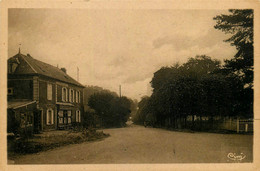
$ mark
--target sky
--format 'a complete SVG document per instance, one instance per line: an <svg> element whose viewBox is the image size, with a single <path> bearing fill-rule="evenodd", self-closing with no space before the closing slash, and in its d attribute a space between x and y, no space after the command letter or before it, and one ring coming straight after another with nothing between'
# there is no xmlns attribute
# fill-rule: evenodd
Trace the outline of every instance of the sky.
<svg viewBox="0 0 260 171"><path fill-rule="evenodd" d="M9 9L8 14L8 56L11 57L17 54L20 46L22 54L29 54L34 58L58 67L65 67L69 75L77 80L77 66L79 69L79 82L84 85L92 85L102 87L118 93L120 84L122 91L121 95L140 100L141 96L150 95L152 90L150 83L154 72L165 66L171 66L177 62L181 64L185 62L191 57L198 55L207 55L220 60L229 59L234 56L236 49L228 43L222 41L231 36L213 28L216 23L212 17L229 12L222 10L172 10L142 9L136 10L126 9L122 10L74 9Z"/></svg>

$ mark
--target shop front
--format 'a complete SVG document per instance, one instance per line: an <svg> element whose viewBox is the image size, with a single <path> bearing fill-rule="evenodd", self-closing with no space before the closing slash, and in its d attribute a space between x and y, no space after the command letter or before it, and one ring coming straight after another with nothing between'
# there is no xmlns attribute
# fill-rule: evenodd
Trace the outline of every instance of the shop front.
<svg viewBox="0 0 260 171"><path fill-rule="evenodd" d="M57 121L58 122L57 124L58 129L67 129L72 128L73 124L73 120L74 118L73 116L75 112L75 108L74 106L70 104L64 105L64 104L62 105L58 104L57 111L58 109L57 114L58 112L57 118L58 116Z"/></svg>

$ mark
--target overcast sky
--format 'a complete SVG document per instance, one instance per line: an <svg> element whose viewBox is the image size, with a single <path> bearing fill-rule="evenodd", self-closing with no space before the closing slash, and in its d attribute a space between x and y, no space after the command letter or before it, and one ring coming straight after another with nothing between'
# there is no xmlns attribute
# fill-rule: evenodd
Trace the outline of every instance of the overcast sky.
<svg viewBox="0 0 260 171"><path fill-rule="evenodd" d="M19 44L21 44L21 53L25 54L29 53L32 57L55 66L65 67L69 75L76 79L77 77L77 66L80 70L80 82L84 85L95 85L118 92L119 86L122 85L122 94L131 98L141 99L140 97L151 93L150 82L153 76L153 73L163 66L170 66L177 62L181 63L186 62L188 58L204 54L221 60L232 58L236 52L235 48L222 41L229 36L218 30L214 29L215 22L212 18L218 14L227 13L227 11L205 10L103 10L73 9L9 9L8 48L8 53L9 57L13 56L18 53Z"/></svg>

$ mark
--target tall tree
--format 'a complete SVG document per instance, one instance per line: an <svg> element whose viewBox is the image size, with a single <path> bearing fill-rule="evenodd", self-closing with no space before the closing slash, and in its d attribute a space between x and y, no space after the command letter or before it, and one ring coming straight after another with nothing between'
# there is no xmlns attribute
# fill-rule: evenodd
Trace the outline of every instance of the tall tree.
<svg viewBox="0 0 260 171"><path fill-rule="evenodd" d="M221 110L222 112L224 107L221 107L223 101L228 101L223 99L227 97L225 90L227 89L225 85L226 82L221 74L216 74L214 73L220 69L220 61L205 55L198 55L197 57L191 58L185 63L181 65L175 65L171 67L164 67L159 70L155 73L153 78L151 82L154 89L153 93L151 97L147 106L149 106L149 114L150 112L154 113L157 118L156 119L159 125L164 125L165 121L169 124L174 120L181 118L186 118L187 115L195 115L199 116L206 115L219 115ZM222 96L218 95L223 92Z"/></svg>
<svg viewBox="0 0 260 171"><path fill-rule="evenodd" d="M226 69L236 74L243 80L244 84L250 87L254 86L253 85L253 60L254 56L253 51L254 47L253 46L254 43L253 38L253 19L254 15L252 9L238 10L232 9L228 11L232 14L227 15L223 14L217 16L213 18L217 23L215 26L215 28L220 30L227 34L233 34L229 39L225 40L226 42L230 42L232 46L235 46L237 50L238 50L233 59L225 61L225 69Z"/></svg>

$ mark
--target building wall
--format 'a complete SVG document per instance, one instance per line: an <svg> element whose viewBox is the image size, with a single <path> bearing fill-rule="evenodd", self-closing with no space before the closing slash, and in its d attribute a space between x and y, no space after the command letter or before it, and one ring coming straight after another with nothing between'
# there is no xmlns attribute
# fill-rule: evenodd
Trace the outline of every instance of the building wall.
<svg viewBox="0 0 260 171"><path fill-rule="evenodd" d="M39 103L50 104L55 104L56 102L56 93L55 82L50 80L43 79L39 79ZM47 84L51 84L52 86L52 99L50 100L47 99Z"/></svg>
<svg viewBox="0 0 260 171"><path fill-rule="evenodd" d="M38 76L33 76L33 100L38 101L39 101L39 80Z"/></svg>
<svg viewBox="0 0 260 171"><path fill-rule="evenodd" d="M57 88L57 102L65 102L63 101L62 100L62 89L63 87L67 88L68 92L71 89L75 90L74 91L74 102L66 101L66 103L70 103L74 105L79 107L82 106L83 106L83 88L73 85L69 84L59 83L61 82L56 82ZM75 97L76 99L76 91L79 91L80 93L80 101L81 102L77 103Z"/></svg>
<svg viewBox="0 0 260 171"><path fill-rule="evenodd" d="M39 109L42 110L42 120L43 128L44 130L49 129L56 129L57 127L57 114L56 97L56 88L55 81L51 79L45 78L40 77L39 80ZM51 109L53 112L53 120L54 120L53 124L49 125L47 123L47 113L48 109ZM50 100L47 99L47 85L50 84L52 85L52 99Z"/></svg>
<svg viewBox="0 0 260 171"><path fill-rule="evenodd" d="M13 89L13 93L12 95L8 95L8 100L19 99L24 99L33 100L33 91L32 93L33 85L33 80L30 78L24 78L22 79L16 78L14 79L8 79L8 88L12 88Z"/></svg>
<svg viewBox="0 0 260 171"><path fill-rule="evenodd" d="M52 104L39 104L39 108L42 112L42 118L41 116L42 120L43 130L56 129L57 129L57 109L56 105ZM47 123L47 113L48 109L52 109L53 111L53 122L54 120L53 124L49 125Z"/></svg>
<svg viewBox="0 0 260 171"><path fill-rule="evenodd" d="M57 129L58 123L58 110L63 110L65 109L58 109L58 105L57 102L60 103L68 104L69 103L74 105L65 110L70 110L71 110L72 118L72 124L75 125L76 120L76 110L80 110L81 112L81 122L82 124L83 117L82 119L83 113L83 88L69 84L67 84L43 77L42 79L40 76L39 81L39 107L42 111L42 115L43 128L44 130L49 129ZM66 101L62 101L62 87L66 87L68 91L73 88L74 92L79 91L80 91L80 103L76 103L76 99L74 99L74 102ZM54 113L54 124L52 125L47 125L47 117L46 119L48 109L52 109ZM48 100L47 97L47 84L52 84L52 100ZM77 123L76 125L81 124L79 123ZM76 97L74 93L74 98Z"/></svg>
<svg viewBox="0 0 260 171"><path fill-rule="evenodd" d="M82 115L83 117L83 88L74 85L68 84L63 83L53 79L41 76L20 75L16 75L12 74L8 79L8 87L13 89L13 95L8 95L8 100L17 99L21 99L34 100L38 102L37 109L42 111L41 116L41 121L42 129L44 130L57 129L58 121L58 106L57 102L69 103L74 105L67 110L72 110L72 121L73 125L80 125L83 120ZM75 99L73 103L69 101L65 102L62 101L62 87L67 87L68 90L73 89L75 93L76 91L80 91L80 103L76 103ZM53 124L49 125L47 123L47 110L52 108L53 112ZM52 85L52 99L50 100L47 99L47 85L48 83ZM81 123L76 123L76 110L81 110ZM76 96L74 93L74 98Z"/></svg>

